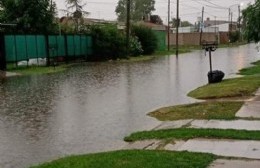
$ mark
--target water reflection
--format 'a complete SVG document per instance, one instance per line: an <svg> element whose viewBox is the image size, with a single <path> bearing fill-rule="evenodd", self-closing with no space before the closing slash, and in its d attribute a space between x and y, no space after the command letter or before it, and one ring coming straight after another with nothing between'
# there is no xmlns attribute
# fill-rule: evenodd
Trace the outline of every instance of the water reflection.
<svg viewBox="0 0 260 168"><path fill-rule="evenodd" d="M133 63L88 63L77 66L67 72L63 73L41 76L21 77L11 78L6 80L0 84L0 167L8 168L11 167L22 167L67 155L104 151L108 150L119 149L124 145L123 137L134 131L147 129L151 129L159 123L156 120L146 116L147 112L151 111L160 107L178 104L194 102L194 100L185 96L189 91L199 86L207 83L207 74L209 67L208 60L203 51L195 51L195 52L182 55L177 59L173 56L168 56L148 61ZM224 71L228 77L234 76L240 68L251 65L249 63L259 59L254 45L246 45L237 48L225 49L218 49L213 55L213 67Z"/></svg>

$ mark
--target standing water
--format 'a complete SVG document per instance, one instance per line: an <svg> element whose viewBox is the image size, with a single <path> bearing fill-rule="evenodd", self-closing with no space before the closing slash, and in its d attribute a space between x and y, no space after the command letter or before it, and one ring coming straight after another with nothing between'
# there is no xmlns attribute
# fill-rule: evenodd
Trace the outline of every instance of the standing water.
<svg viewBox="0 0 260 168"><path fill-rule="evenodd" d="M177 58L173 56L165 56L148 61L132 63L119 63L115 62L99 63L88 63L74 67L63 73L38 76L27 76L10 78L0 84L0 168L21 168L69 155L98 152L119 149L125 145L123 137L135 131L149 129L156 126L159 122L150 117L146 116L147 113L160 107L194 102L195 100L186 96L189 91L207 83L207 73L209 69L208 59L203 51L197 51L181 55ZM253 44L232 48L219 49L213 53L213 69L223 70L228 78L235 76L239 69L249 66L251 62L258 60L260 56Z"/></svg>

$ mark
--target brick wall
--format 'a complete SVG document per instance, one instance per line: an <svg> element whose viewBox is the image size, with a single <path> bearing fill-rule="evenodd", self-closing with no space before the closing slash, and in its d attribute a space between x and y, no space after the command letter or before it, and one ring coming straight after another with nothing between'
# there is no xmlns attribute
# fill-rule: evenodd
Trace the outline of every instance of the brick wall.
<svg viewBox="0 0 260 168"><path fill-rule="evenodd" d="M200 33L198 32L195 32L191 33L179 33L179 45L200 45ZM203 40L206 41L216 41L216 34L214 33L203 33L202 36L202 42ZM170 45L175 45L176 43L176 34L170 34ZM218 34L217 36L219 36Z"/></svg>

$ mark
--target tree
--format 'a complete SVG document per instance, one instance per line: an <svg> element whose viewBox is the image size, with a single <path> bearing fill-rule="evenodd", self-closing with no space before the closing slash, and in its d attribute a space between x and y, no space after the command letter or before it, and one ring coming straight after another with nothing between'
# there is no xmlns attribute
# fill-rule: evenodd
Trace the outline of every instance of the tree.
<svg viewBox="0 0 260 168"><path fill-rule="evenodd" d="M5 23L12 23L18 25L14 28L7 27L2 30L6 32L15 31L25 33L52 33L57 31L58 27L55 21L56 10L55 9L56 5L55 4L51 4L51 0L0 0L0 5L2 9L0 12L0 22Z"/></svg>
<svg viewBox="0 0 260 168"><path fill-rule="evenodd" d="M180 19L180 23L179 27L188 27L194 25L188 21L181 21ZM175 18L173 18L171 22L173 28L176 28L177 26L177 19Z"/></svg>
<svg viewBox="0 0 260 168"><path fill-rule="evenodd" d="M150 22L156 24L162 25L163 23L163 22L160 16L158 15L151 15L150 18Z"/></svg>
<svg viewBox="0 0 260 168"><path fill-rule="evenodd" d="M88 15L90 13L83 11L83 6L84 8L85 4L81 4L82 0L66 0L66 2L68 5L68 11L65 12L70 13L69 10L73 9L72 10L74 11L70 14L72 14L72 18L75 23L75 31L77 32L79 31L79 27L81 23L82 25L84 21L83 20L83 16L84 14Z"/></svg>
<svg viewBox="0 0 260 168"><path fill-rule="evenodd" d="M246 9L242 11L242 17L244 25L243 28L243 32L245 36L248 41L252 41L259 42L260 40L260 4L260 0L257 0L255 4L249 5Z"/></svg>
<svg viewBox="0 0 260 168"><path fill-rule="evenodd" d="M130 12L132 22L133 21L139 21L143 20L143 16L144 17L151 14L151 12L155 10L154 6L155 4L155 0L132 0L130 1L131 5ZM118 21L120 21L124 22L126 19L126 14L127 16L126 10L127 12L126 8L127 0L119 0L115 11L118 17Z"/></svg>

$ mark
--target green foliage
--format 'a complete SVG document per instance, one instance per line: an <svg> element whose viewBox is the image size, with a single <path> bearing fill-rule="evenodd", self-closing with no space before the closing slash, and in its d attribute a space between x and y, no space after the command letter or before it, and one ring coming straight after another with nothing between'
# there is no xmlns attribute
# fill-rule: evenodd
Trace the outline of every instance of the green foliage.
<svg viewBox="0 0 260 168"><path fill-rule="evenodd" d="M155 0L131 0L130 2L131 6L130 11L130 16L132 21L139 21L143 20L143 17L149 14L151 14L151 12L155 10L154 6L155 4ZM127 0L119 0L115 11L118 17L118 21L122 21L122 22L126 21L127 12L126 8Z"/></svg>
<svg viewBox="0 0 260 168"><path fill-rule="evenodd" d="M30 167L32 168L174 168L206 168L216 157L215 155L209 154L198 153L180 152L161 151L155 150L151 151L143 150L126 150L124 151L116 151L103 153L83 155L76 156L72 156L64 158L37 166Z"/></svg>
<svg viewBox="0 0 260 168"><path fill-rule="evenodd" d="M254 4L250 5L244 10L243 10L242 14L243 22L245 23L244 26L244 33L245 37L248 41L252 41L252 40L256 42L260 41L260 5L260 0L257 0Z"/></svg>
<svg viewBox="0 0 260 168"><path fill-rule="evenodd" d="M238 41L240 37L240 35L239 31L234 31L236 32L230 32L229 35L230 42L233 43Z"/></svg>
<svg viewBox="0 0 260 168"><path fill-rule="evenodd" d="M181 19L179 19L179 27L186 27L193 26L193 24L188 21L181 21ZM172 19L171 23L173 28L176 28L178 23L177 19L176 18L172 18Z"/></svg>
<svg viewBox="0 0 260 168"><path fill-rule="evenodd" d="M143 52L142 46L139 40L138 41L138 37L134 36L130 38L130 55L133 56L138 56L142 54Z"/></svg>
<svg viewBox="0 0 260 168"><path fill-rule="evenodd" d="M90 26L90 33L93 38L93 56L89 57L89 59L98 61L107 60L115 60L119 58L125 58L126 56L126 39L124 34L118 31L116 26L114 25L101 25L103 26L93 25L95 26Z"/></svg>
<svg viewBox="0 0 260 168"><path fill-rule="evenodd" d="M36 0L38 1L32 0L1 0L0 5L2 9L0 13L0 22L5 23L13 23L18 25L15 27L6 27L1 31L8 32L14 32L12 31L23 33L51 33L58 32L58 27L56 23L55 22L55 4L51 4L50 0Z"/></svg>
<svg viewBox="0 0 260 168"><path fill-rule="evenodd" d="M157 47L157 44L158 40L156 36L151 29L143 26L133 26L132 29L132 34L135 36L137 36L142 46L143 52L143 54L148 55L152 54L156 51Z"/></svg>

